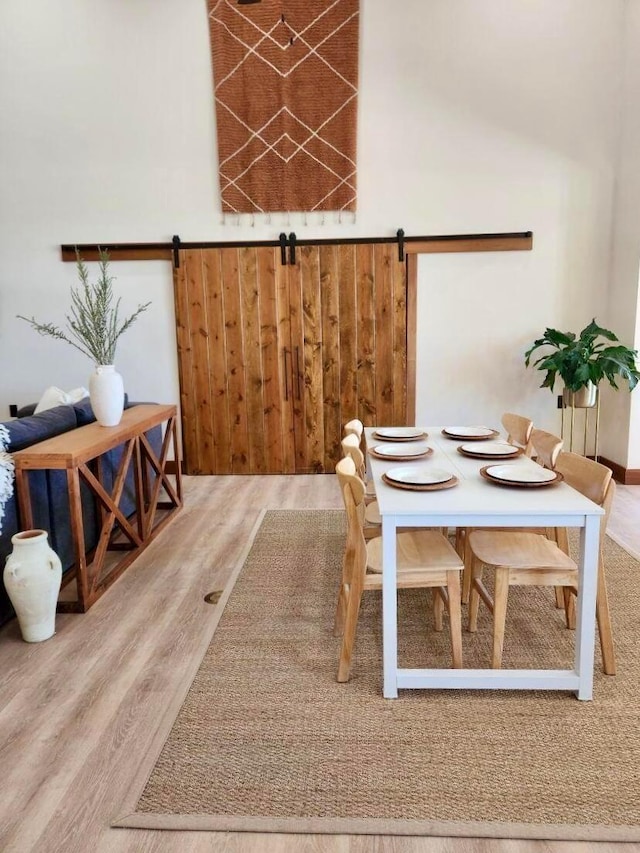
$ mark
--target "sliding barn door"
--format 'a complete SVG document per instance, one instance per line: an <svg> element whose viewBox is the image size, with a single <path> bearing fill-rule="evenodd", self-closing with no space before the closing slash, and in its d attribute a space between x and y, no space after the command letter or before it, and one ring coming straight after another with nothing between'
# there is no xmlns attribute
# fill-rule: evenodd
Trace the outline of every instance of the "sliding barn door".
<svg viewBox="0 0 640 853"><path fill-rule="evenodd" d="M281 266L273 249L261 247L190 250L180 252L180 263L174 273L177 338L185 464L186 472L191 474L280 473L294 470L292 413L289 403L291 378L285 383L284 361L289 343L287 308L282 309L281 301L287 289L286 268Z"/></svg>
<svg viewBox="0 0 640 853"><path fill-rule="evenodd" d="M398 260L397 244L364 244L298 246L295 264L282 265L279 248L259 247L182 250L174 276L185 468L187 473L300 473L332 471L339 457L343 423L357 416L367 424L406 424L406 280L404 264Z"/></svg>
<svg viewBox="0 0 640 853"><path fill-rule="evenodd" d="M288 266L292 341L297 390L294 405L294 436L297 471L332 471L341 454L342 424L357 416L367 425L377 424L402 425L407 422L406 350L407 343L406 284L405 264L398 260L397 244L362 243L298 247L295 267Z"/></svg>

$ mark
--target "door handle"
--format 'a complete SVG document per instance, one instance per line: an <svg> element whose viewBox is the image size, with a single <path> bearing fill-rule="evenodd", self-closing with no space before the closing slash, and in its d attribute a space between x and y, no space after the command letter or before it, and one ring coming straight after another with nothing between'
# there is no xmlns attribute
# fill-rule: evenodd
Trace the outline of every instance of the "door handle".
<svg viewBox="0 0 640 853"><path fill-rule="evenodd" d="M289 385L289 378L290 374L287 365L287 355L291 353L289 351L287 348L283 348L284 372L284 381L285 401L289 401L289 393L288 389Z"/></svg>
<svg viewBox="0 0 640 853"><path fill-rule="evenodd" d="M299 349L297 345L295 348L296 366L297 388L297 399L301 400L300 375Z"/></svg>

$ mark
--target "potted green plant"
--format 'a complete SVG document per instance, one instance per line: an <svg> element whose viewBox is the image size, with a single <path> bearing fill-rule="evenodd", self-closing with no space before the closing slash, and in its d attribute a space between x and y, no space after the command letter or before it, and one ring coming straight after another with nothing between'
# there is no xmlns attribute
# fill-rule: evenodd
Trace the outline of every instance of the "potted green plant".
<svg viewBox="0 0 640 853"><path fill-rule="evenodd" d="M98 422L105 426L113 426L119 423L123 411L124 391L122 378L115 369L114 362L117 341L122 335L151 303L140 304L128 318L121 318L119 313L120 299L115 300L112 287L113 277L109 275L109 257L107 251L99 251L99 276L95 283L90 282L86 265L76 249L77 269L81 284L79 288L71 290L71 304L70 313L66 315L66 331L51 323L42 323L31 317L17 316L27 322L40 334L64 341L80 351L94 362L96 368L89 380L91 404Z"/></svg>
<svg viewBox="0 0 640 853"><path fill-rule="evenodd" d="M618 389L616 378L626 379L630 392L637 385L640 375L636 367L637 352L619 343L619 339L612 331L598 326L595 318L577 335L572 332L563 332L550 328L545 329L544 335L535 341L525 353L525 365L530 366L533 353L541 347L548 347L552 350L536 359L531 366L546 372L541 387L548 387L552 392L557 375L563 380L565 388L565 403L578 407L588 407L595 404L596 390L602 380L606 379L614 389Z"/></svg>

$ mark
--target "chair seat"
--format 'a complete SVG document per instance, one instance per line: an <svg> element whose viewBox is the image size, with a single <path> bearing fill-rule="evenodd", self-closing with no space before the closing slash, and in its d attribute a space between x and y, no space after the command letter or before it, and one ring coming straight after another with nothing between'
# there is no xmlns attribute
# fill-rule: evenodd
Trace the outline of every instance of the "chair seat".
<svg viewBox="0 0 640 853"><path fill-rule="evenodd" d="M481 563L499 568L508 568L516 570L534 569L565 570L577 570L576 563L553 542L544 536L535 533L474 530L469 535L469 542L472 550Z"/></svg>
<svg viewBox="0 0 640 853"><path fill-rule="evenodd" d="M365 506L365 522L370 525L380 526L382 522L377 501L374 501Z"/></svg>
<svg viewBox="0 0 640 853"><path fill-rule="evenodd" d="M431 530L420 530L397 534L397 550L396 554L398 574L417 572L432 572L456 570L463 570L463 563L460 557L450 543L439 531ZM378 538L368 541L367 546L367 571L376 574L382 574L382 539Z"/></svg>

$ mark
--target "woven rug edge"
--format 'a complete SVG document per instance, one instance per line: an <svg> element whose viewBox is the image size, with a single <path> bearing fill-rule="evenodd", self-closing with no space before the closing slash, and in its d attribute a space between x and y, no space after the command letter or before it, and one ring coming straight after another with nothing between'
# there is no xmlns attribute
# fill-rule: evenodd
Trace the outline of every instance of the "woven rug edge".
<svg viewBox="0 0 640 853"><path fill-rule="evenodd" d="M579 825L548 825L492 822L422 821L377 819L307 818L269 818L195 814L191 815L140 813L132 813L122 817L110 825L115 828L179 831L254 832L292 834L326 834L461 837L587 841L640 842L640 828L627 826Z"/></svg>
<svg viewBox="0 0 640 853"><path fill-rule="evenodd" d="M185 670L183 678L171 701L164 712L136 773L130 783L119 807L119 811L128 817L134 812L164 745L168 738L181 708L211 643L226 605L248 556L268 510L264 509L259 512L258 516L213 612L211 622L207 630L203 632L198 647L193 654L191 666ZM116 818L111 822L110 826L118 826L120 818Z"/></svg>

